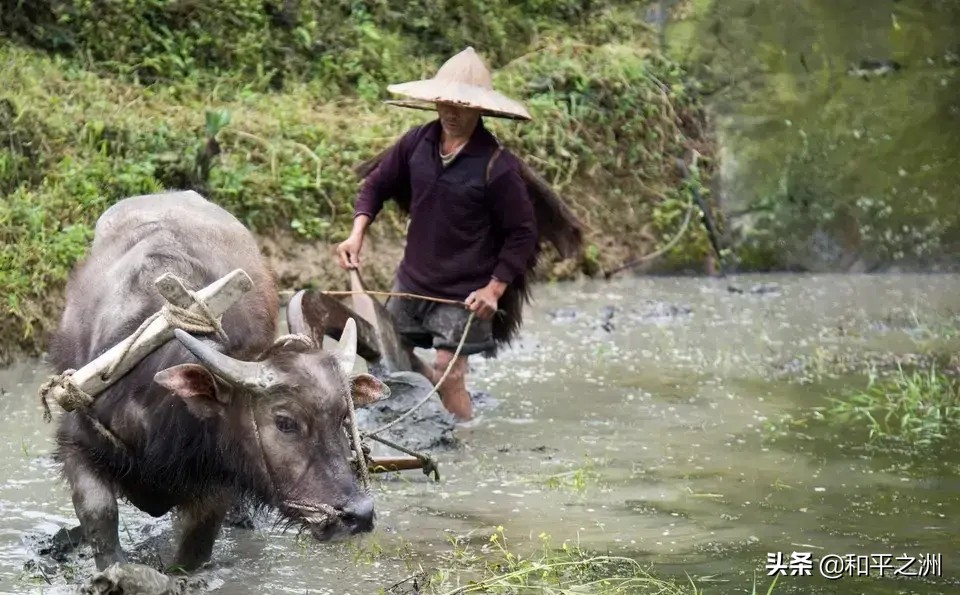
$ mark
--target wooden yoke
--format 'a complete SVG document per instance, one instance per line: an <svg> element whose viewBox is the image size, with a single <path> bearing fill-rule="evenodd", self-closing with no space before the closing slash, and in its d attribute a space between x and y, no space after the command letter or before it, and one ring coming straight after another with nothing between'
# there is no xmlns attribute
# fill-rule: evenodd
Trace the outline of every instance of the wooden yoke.
<svg viewBox="0 0 960 595"><path fill-rule="evenodd" d="M53 397L62 405L70 400L72 395L78 390L92 398L99 394L113 384L149 354L172 338L175 325L169 318L178 318L176 311L168 317L169 305L149 318L131 335L83 367L62 378L49 389L49 396ZM216 320L245 293L253 289L253 280L241 269L237 269L198 291L192 294L179 278L167 272L154 282L159 293L172 305L185 311L182 315L192 320L201 320L205 326L219 326L214 320L208 320L211 316Z"/></svg>

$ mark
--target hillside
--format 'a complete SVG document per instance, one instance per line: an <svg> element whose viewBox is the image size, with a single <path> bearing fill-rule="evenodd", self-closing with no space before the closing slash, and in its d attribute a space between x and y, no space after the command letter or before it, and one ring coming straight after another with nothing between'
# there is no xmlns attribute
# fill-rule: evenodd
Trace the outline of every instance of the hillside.
<svg viewBox="0 0 960 595"><path fill-rule="evenodd" d="M468 44L478 47L496 73L496 86L527 103L536 120L528 124L491 122L492 130L555 186L589 227L588 248L577 263L547 258L542 275L561 279L580 272L591 274L653 249L676 233L687 207L690 186L709 180L711 147L695 84L680 66L660 54L641 12L630 3L498 2L342 3L249 1L35 2L28 6L5 0L0 24L7 37L0 42L0 62L7 82L0 91L0 191L7 197L0 209L0 284L7 292L7 308L0 323L0 354L5 359L20 350L38 354L60 308L60 292L69 269L83 255L99 213L125 196L171 188L193 188L232 211L258 234L287 286L343 285L343 276L332 265L332 247L348 231L358 182L351 168L430 115L383 105L386 83L431 75L445 58ZM400 251L403 223L391 208L366 250L372 282L386 285ZM661 266L700 268L709 246L702 230L693 224ZM692 147L702 153L700 179L685 184L673 164ZM443 13L444 30L429 12Z"/></svg>

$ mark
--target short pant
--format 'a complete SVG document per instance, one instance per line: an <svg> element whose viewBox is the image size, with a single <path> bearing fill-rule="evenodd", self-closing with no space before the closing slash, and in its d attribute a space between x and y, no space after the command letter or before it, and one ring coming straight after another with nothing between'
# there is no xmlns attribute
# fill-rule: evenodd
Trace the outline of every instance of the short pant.
<svg viewBox="0 0 960 595"><path fill-rule="evenodd" d="M416 298L389 296L385 305L391 316L402 339L411 345L425 349L439 349L455 352L460 342L470 311L464 306L442 303ZM493 338L491 321L484 321L475 316L472 321L466 338L460 352L461 356L482 353L494 353L496 346ZM409 292L395 282L393 289L394 293Z"/></svg>

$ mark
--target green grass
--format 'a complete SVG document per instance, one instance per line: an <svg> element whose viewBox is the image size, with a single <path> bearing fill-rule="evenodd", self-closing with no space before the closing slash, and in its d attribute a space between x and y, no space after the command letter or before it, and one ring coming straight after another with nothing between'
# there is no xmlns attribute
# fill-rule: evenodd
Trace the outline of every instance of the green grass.
<svg viewBox="0 0 960 595"><path fill-rule="evenodd" d="M831 405L822 410L823 417L832 423L868 429L870 441L893 441L913 447L923 448L932 446L946 439L960 427L960 382L955 378L947 376L931 365L928 369L916 369L906 373L901 366L891 377L879 378L871 373L866 389L862 391L853 391L840 398L831 398Z"/></svg>
<svg viewBox="0 0 960 595"><path fill-rule="evenodd" d="M588 551L566 541L557 548L546 533L540 533L536 544L517 545L507 538L504 528L500 525L485 542L469 543L451 538L451 551L443 553L436 569L425 570L421 567L406 581L381 589L382 594L427 593L438 595L459 595L467 593L516 593L533 592L557 595L592 593L600 595L634 594L643 595L703 595L711 592L699 587L691 577L681 581L658 577L651 570L632 558ZM758 591L755 578L752 593L772 593L779 577L775 577L764 591Z"/></svg>

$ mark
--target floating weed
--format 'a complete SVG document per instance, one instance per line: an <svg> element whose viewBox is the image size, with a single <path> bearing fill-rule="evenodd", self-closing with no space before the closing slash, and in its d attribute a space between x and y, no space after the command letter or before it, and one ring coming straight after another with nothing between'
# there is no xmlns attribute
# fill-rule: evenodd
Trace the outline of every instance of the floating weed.
<svg viewBox="0 0 960 595"><path fill-rule="evenodd" d="M353 554L354 562L356 565L365 564L372 564L382 557L384 550L377 539L371 539L369 543L361 546L355 542L351 542L349 546Z"/></svg>
<svg viewBox="0 0 960 595"><path fill-rule="evenodd" d="M457 541L453 542L456 548L465 550L457 558L471 561L470 565L462 569L440 568L423 577L426 582L419 585L416 591L410 590L405 593L428 593L442 595L458 595L477 592L498 593L538 592L559 595L578 593L660 595L702 595L707 592L699 589L693 579L687 575L688 586L679 584L673 580L658 578L636 560L628 557L600 554L584 550L578 545L564 541L559 547L552 546L550 535L540 532L536 542L519 549L508 540L504 527L498 525L486 541L472 547ZM775 578L767 590L768 595L772 593L776 582ZM755 577L752 592L758 593Z"/></svg>
<svg viewBox="0 0 960 595"><path fill-rule="evenodd" d="M468 548L468 539L471 535L461 536L449 534L446 537L446 541L450 544L451 548L450 552L441 554L442 558L453 562L459 566L467 566L476 562L477 558Z"/></svg>
<svg viewBox="0 0 960 595"><path fill-rule="evenodd" d="M382 543L378 537L374 537L350 542L347 546L352 556L355 565L371 565L385 559L401 561L406 562L409 569L416 554L409 542L398 536L395 543Z"/></svg>
<svg viewBox="0 0 960 595"><path fill-rule="evenodd" d="M567 490L582 493L590 486L599 484L600 476L596 469L598 462L586 456L585 455L583 464L577 468L567 471L550 475L542 479L542 484L549 489L560 490Z"/></svg>
<svg viewBox="0 0 960 595"><path fill-rule="evenodd" d="M907 373L899 364L896 373L889 377L881 378L871 370L866 390L849 393L840 398L830 398L831 406L816 409L831 424L862 426L869 430L869 441L892 440L916 447L928 447L945 438L960 425L960 385L956 378L949 377L938 370L935 364L931 364L926 370L919 368Z"/></svg>

